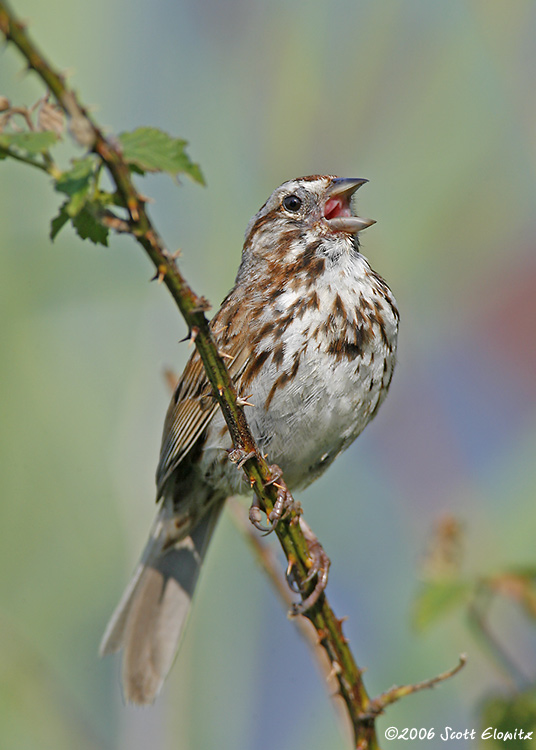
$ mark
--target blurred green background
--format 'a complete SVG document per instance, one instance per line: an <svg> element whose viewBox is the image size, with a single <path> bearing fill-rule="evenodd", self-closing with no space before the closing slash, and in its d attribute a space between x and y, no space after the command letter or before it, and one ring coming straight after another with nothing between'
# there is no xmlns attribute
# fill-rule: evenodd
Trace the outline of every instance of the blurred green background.
<svg viewBox="0 0 536 750"><path fill-rule="evenodd" d="M233 282L246 223L277 185L297 175L325 172L371 180L359 194L360 213L379 222L363 236L364 251L395 292L402 315L399 361L390 396L375 422L326 475L301 496L307 518L332 558L329 593L338 614L350 616L346 629L372 695L400 683L422 680L454 665L460 652L468 652L469 664L455 680L393 706L379 722L380 735L387 726L478 728L478 709L486 695L509 687L475 643L459 615L420 636L411 629L411 607L431 529L445 512L456 514L465 526L467 567L476 574L535 561L536 487L536 96L536 4L531 1L457 0L311 1L211 0L82 2L19 0L13 4L53 62L64 69L100 121L114 133L150 124L190 140L190 154L205 170L207 189L188 182L178 189L164 176L143 181L141 191L157 199L150 211L172 250L182 247L181 267L196 288L217 306ZM0 164L0 442L0 744L3 750L278 748L321 749L346 746L332 706L307 651L227 514L210 550L185 642L161 697L151 710L123 706L117 660L98 661L97 647L104 626L141 551L153 515L154 475L168 393L162 374L167 366L179 372L188 356L184 326L164 288L147 282L153 272L140 250L125 238L112 238L109 250L82 243L68 228L51 246L47 224L61 201L44 176L18 164ZM529 678L536 675L536 636L512 607L501 607L494 627ZM0 55L0 92L19 104L31 104L43 93L34 76L21 74L21 59L12 47Z"/></svg>

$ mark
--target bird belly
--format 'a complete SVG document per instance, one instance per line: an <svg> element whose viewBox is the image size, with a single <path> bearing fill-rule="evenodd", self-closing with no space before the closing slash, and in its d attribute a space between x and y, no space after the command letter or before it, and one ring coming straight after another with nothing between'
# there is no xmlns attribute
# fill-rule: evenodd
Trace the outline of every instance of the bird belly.
<svg viewBox="0 0 536 750"><path fill-rule="evenodd" d="M327 469L338 454L354 441L371 419L386 394L384 375L386 367L392 369L393 363L386 362L389 354L374 355L372 348L355 359L334 364L333 357L325 352L312 351L304 354L293 380L272 391L277 376L268 365L266 371L258 380L250 401L255 405L246 412L254 437L270 462L275 463L282 468L286 482L292 488L306 486ZM271 394L269 406L265 406Z"/></svg>

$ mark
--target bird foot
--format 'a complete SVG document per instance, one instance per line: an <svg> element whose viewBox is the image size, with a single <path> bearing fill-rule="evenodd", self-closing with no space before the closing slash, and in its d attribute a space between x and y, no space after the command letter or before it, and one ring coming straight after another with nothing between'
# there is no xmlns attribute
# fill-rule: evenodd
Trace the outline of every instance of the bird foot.
<svg viewBox="0 0 536 750"><path fill-rule="evenodd" d="M261 525L261 513L263 512L260 506L258 498L255 496L249 511L249 518L252 524L260 531L266 535L272 532L276 527L280 520L286 517L290 512L294 512L299 516L302 512L300 504L294 501L282 478L282 470L276 465L269 466L270 475L264 484L265 486L274 485L277 489L277 497L271 512L266 516L271 525L268 527Z"/></svg>
<svg viewBox="0 0 536 750"><path fill-rule="evenodd" d="M269 527L263 526L261 522L262 512L257 496L255 495L252 501L249 511L249 519L254 527L265 535L267 535L273 531L273 526Z"/></svg>
<svg viewBox="0 0 536 750"><path fill-rule="evenodd" d="M298 502L294 500L282 478L282 471L278 465L274 464L269 466L270 474L270 478L265 482L265 486L274 485L277 489L277 497L272 510L268 516L273 528L275 528L280 520L285 518L292 512L301 517L302 510L301 506Z"/></svg>
<svg viewBox="0 0 536 750"><path fill-rule="evenodd" d="M316 604L323 593L327 585L330 560L316 536L301 516L299 522L307 543L308 552L311 563L310 569L306 577L300 581L295 575L291 565L287 571L287 580L291 589L302 595L302 601L294 604L289 614L293 616L303 614L309 610ZM304 590L307 584L316 577L316 582L314 588L308 595L304 597Z"/></svg>
<svg viewBox="0 0 536 750"><path fill-rule="evenodd" d="M236 465L238 469L241 469L248 460L256 455L255 451L247 452L240 448L235 448L237 449L230 450L228 454L230 461Z"/></svg>

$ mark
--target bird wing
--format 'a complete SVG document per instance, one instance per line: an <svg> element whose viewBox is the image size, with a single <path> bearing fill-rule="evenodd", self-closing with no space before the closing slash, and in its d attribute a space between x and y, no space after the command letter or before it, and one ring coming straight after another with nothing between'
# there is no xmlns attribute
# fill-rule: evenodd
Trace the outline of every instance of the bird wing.
<svg viewBox="0 0 536 750"><path fill-rule="evenodd" d="M198 351L192 354L178 383L168 409L164 426L160 457L156 475L157 489L157 499L161 496L164 484L199 439L219 408L206 375ZM225 353L233 358L228 363L228 370L235 384L243 372L248 359L243 337L236 336L225 342Z"/></svg>

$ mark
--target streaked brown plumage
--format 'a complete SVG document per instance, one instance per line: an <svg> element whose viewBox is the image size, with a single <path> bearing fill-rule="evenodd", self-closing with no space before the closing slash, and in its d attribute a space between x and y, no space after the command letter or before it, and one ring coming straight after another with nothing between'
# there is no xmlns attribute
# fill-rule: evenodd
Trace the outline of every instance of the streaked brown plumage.
<svg viewBox="0 0 536 750"><path fill-rule="evenodd" d="M366 181L315 175L283 183L248 224L241 263L234 286L211 323L219 347L230 357L228 366L239 393L249 397L248 422L261 450L282 469L290 489L304 487L318 477L357 436L376 413L389 388L394 367L399 315L390 290L359 252L358 232L373 223L356 217L351 208L350 197ZM157 477L157 494L161 505L140 564L103 637L100 653L107 654L123 648L123 681L126 700L144 704L153 701L171 665L177 647L206 547L224 501L229 495L246 490L242 477L228 459L231 442L223 419L212 396L197 352L189 361L173 395L166 418Z"/></svg>

